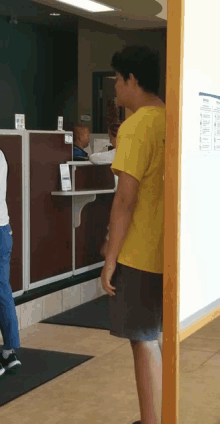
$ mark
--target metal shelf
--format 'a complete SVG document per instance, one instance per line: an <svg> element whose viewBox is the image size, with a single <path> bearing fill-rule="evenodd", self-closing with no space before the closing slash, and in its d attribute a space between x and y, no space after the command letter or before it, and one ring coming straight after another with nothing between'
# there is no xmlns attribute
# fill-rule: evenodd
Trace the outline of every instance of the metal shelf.
<svg viewBox="0 0 220 424"><path fill-rule="evenodd" d="M107 190L94 190L76 191L70 191L62 192L64 191L51 192L51 195L62 196L80 196L85 195L98 194L113 193L117 190L113 189L109 189Z"/></svg>
<svg viewBox="0 0 220 424"><path fill-rule="evenodd" d="M68 161L66 162L68 165L79 166L84 166L93 165L93 163L89 161Z"/></svg>

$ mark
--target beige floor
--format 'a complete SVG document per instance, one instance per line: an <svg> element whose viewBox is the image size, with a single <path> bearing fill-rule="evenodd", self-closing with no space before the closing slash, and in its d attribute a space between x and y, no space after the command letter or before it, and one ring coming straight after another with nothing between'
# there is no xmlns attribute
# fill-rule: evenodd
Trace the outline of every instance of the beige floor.
<svg viewBox="0 0 220 424"><path fill-rule="evenodd" d="M28 423L33 424L128 424L140 418L133 365L133 358L129 342L110 335L108 331L73 327L60 326L40 323L29 327L20 331L21 346L58 351L95 355L93 359L0 408L0 424ZM180 352L180 417L179 424L215 424L220 423L220 317L181 343Z"/></svg>

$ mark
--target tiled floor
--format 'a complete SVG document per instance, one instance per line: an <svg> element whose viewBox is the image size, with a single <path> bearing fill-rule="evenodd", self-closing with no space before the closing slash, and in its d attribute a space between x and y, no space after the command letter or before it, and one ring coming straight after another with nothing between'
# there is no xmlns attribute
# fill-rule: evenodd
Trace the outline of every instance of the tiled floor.
<svg viewBox="0 0 220 424"><path fill-rule="evenodd" d="M0 408L0 424L13 424L17 423L40 424L129 424L140 418L133 363L133 357L129 341L111 336L108 331L73 327L69 327L39 323L20 331L21 346L60 351L87 354L94 356L91 360L62 375ZM180 417L179 424L220 424L220 317L181 343L180 348Z"/></svg>

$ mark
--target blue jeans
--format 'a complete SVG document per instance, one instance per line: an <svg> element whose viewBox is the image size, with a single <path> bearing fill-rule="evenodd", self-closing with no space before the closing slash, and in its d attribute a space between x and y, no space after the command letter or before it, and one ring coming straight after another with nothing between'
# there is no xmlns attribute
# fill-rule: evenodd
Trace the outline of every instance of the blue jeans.
<svg viewBox="0 0 220 424"><path fill-rule="evenodd" d="M0 226L0 330L1 330L4 342L4 349L8 350L12 349L16 349L20 347L18 323L14 300L12 294L12 290L9 282L10 264L10 260L12 248L13 241L12 237L12 233L10 225Z"/></svg>

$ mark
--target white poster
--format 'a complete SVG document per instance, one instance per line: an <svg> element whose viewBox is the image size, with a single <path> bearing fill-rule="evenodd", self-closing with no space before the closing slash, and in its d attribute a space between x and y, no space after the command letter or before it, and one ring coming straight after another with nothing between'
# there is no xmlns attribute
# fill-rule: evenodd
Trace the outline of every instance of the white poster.
<svg viewBox="0 0 220 424"><path fill-rule="evenodd" d="M18 129L25 129L25 115L23 114L15 114L15 128Z"/></svg>
<svg viewBox="0 0 220 424"><path fill-rule="evenodd" d="M201 152L205 152L210 155L214 155L219 154L216 152L220 152L220 96L216 96L211 94L203 93L199 93L200 103L200 129L199 148Z"/></svg>
<svg viewBox="0 0 220 424"><path fill-rule="evenodd" d="M71 181L70 176L69 165L67 164L60 164L61 182L62 191L66 191L71 190Z"/></svg>
<svg viewBox="0 0 220 424"><path fill-rule="evenodd" d="M63 131L63 118L64 117L60 116L58 118L58 131Z"/></svg>
<svg viewBox="0 0 220 424"><path fill-rule="evenodd" d="M96 153L107 152L108 150L108 146L111 145L109 139L94 139L94 153Z"/></svg>
<svg viewBox="0 0 220 424"><path fill-rule="evenodd" d="M66 134L65 135L65 144L73 144L73 139L72 135Z"/></svg>

